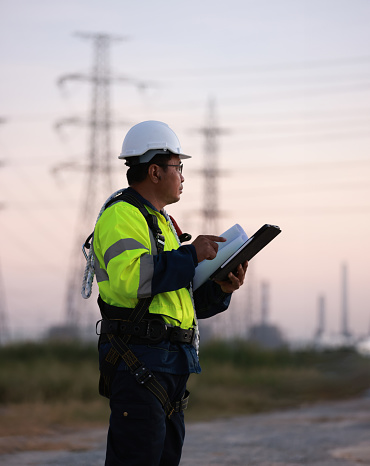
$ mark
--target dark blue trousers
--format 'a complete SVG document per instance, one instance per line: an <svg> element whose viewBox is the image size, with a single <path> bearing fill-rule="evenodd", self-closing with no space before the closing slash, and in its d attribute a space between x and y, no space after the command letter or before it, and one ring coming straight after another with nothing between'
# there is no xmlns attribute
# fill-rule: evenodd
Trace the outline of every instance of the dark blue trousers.
<svg viewBox="0 0 370 466"><path fill-rule="evenodd" d="M108 434L105 466L116 466L120 465L131 466L177 466L180 461L185 434L184 416L183 412L173 413L169 419L165 414L162 406L158 399L146 388L138 383L129 371L117 371L112 386L112 395L110 401L111 414ZM185 391L188 375L176 375L154 372L155 376L164 387L172 401L180 400Z"/></svg>

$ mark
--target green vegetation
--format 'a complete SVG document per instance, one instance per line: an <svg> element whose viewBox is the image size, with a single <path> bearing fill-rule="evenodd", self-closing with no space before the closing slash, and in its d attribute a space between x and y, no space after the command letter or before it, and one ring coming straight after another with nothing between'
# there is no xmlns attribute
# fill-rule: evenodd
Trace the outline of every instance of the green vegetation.
<svg viewBox="0 0 370 466"><path fill-rule="evenodd" d="M318 351L311 349L292 351L285 348L273 351L260 349L243 341L235 341L231 343L223 342L216 342L209 344L201 350L202 372L201 376L192 376L188 386L192 394L190 412L193 419L208 419L216 417L254 413L292 407L307 403L328 400L336 400L359 396L370 388L370 359L362 357L352 350L344 348L333 351Z"/></svg>
<svg viewBox="0 0 370 466"><path fill-rule="evenodd" d="M370 360L349 349L321 352L313 350L291 351L287 349L269 351L256 348L243 341L209 343L201 347L202 374L190 376L189 387L191 394L189 406L186 416L188 420L197 420L259 412L297 406L303 403L357 397L370 388ZM25 406L31 422L33 415L50 423L68 425L72 423L97 424L106 423L109 415L108 401L98 395L98 365L96 344L84 345L80 343L55 343L47 342L10 345L0 348L0 403L3 415L14 423L13 415L17 410L24 415ZM49 406L52 414L46 415Z"/></svg>
<svg viewBox="0 0 370 466"><path fill-rule="evenodd" d="M0 347L0 403L43 402L52 402L72 400L79 400L87 402L97 399L98 370L98 355L96 345L86 345L79 343L25 343Z"/></svg>

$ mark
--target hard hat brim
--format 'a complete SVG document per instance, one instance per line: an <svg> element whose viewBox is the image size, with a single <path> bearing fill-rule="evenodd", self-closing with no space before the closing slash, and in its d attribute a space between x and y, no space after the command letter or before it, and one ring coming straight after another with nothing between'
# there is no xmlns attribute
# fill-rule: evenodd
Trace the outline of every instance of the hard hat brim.
<svg viewBox="0 0 370 466"><path fill-rule="evenodd" d="M157 150L159 151L153 150L151 150L141 155L134 156L139 158L139 163L146 163L150 161L156 154L160 153L164 153L164 151L162 150ZM180 154L172 152L173 151L168 151L168 153L170 153L176 156L179 156L180 159L187 159L192 158L192 156L184 154ZM122 154L118 156L118 159L129 159L133 156L122 155Z"/></svg>

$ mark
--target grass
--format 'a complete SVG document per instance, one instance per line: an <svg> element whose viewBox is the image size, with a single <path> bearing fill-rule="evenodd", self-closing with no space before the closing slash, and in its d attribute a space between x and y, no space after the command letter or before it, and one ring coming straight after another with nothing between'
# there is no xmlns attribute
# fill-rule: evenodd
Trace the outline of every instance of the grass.
<svg viewBox="0 0 370 466"><path fill-rule="evenodd" d="M202 375L191 375L188 386L191 396L186 416L188 422L281 409L319 401L344 399L358 396L370 388L370 360L348 349L323 352L308 350L296 352L285 349L274 351L261 350L242 341L228 343L216 342L201 347ZM0 435L36 435L58 429L107 426L109 414L108 401L98 395L98 366L96 345L50 343L27 343L0 347L0 412L2 419Z"/></svg>
<svg viewBox="0 0 370 466"><path fill-rule="evenodd" d="M359 396L370 388L370 360L349 349L321 352L313 350L308 350L295 352L284 349L275 351L261 350L242 341L230 343L216 342L205 347L201 355L203 375L190 378L188 389L192 392L191 405L189 412L191 418L197 420L262 412L298 406L302 404L328 400L337 400Z"/></svg>
<svg viewBox="0 0 370 466"><path fill-rule="evenodd" d="M45 343L27 343L7 346L0 349L0 403L41 402L49 402L73 400L81 400L88 402L96 399L98 366L96 346L79 344Z"/></svg>

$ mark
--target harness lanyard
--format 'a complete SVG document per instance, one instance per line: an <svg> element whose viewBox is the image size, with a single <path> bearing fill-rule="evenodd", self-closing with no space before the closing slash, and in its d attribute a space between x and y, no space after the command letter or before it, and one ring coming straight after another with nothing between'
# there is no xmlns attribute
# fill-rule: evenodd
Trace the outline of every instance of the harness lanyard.
<svg viewBox="0 0 370 466"><path fill-rule="evenodd" d="M82 251L87 261L84 272L81 291L81 294L84 299L90 298L92 291L92 287L95 271L94 267L95 257L93 253L93 249L91 241L93 236L93 232L85 242L82 246ZM114 193L106 200L101 209L96 220L95 227L102 214L106 210L106 205L116 197L124 192L125 188L119 190ZM89 249L89 254L86 253L86 249Z"/></svg>

